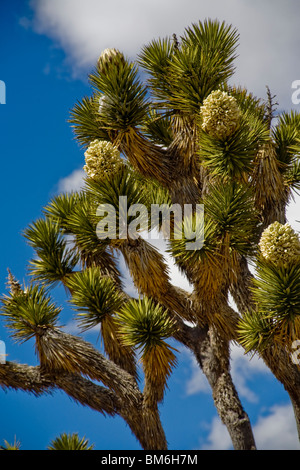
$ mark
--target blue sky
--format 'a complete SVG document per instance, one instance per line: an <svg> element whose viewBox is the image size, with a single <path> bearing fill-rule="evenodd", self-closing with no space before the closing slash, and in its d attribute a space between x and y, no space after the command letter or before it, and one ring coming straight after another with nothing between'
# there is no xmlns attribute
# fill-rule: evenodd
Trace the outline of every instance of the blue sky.
<svg viewBox="0 0 300 470"><path fill-rule="evenodd" d="M277 96L282 109L298 108L291 101L291 82L300 78L298 55L300 35L297 25L300 6L293 0L287 2L268 0L248 2L241 0L217 0L208 2L192 0L139 1L135 0L106 2L93 0L80 1L76 0L0 0L0 79L6 83L6 104L0 105L0 150L2 169L1 199L0 268L1 294L6 291L5 285L8 267L19 280L26 279L28 262L32 254L21 233L27 225L41 215L41 208L59 191L79 187L85 157L74 140L68 121L69 111L77 100L89 93L87 76L101 51L107 47L118 47L133 59L143 44L160 35L181 33L186 26L208 16L233 23L239 29L241 36L240 56L237 61L236 83L245 85L260 97L264 97L266 83ZM122 420L118 418L105 418L90 410L74 404L63 392L37 398L21 392L0 391L0 446L4 440L20 440L23 449L45 449L51 440L63 432L77 432L91 441L97 449L139 449L139 445ZM161 413L170 449L202 449L211 448L230 449L230 441L216 414L208 385L189 353L180 348L179 364L171 377ZM250 417L259 448L299 449L292 411L287 394L259 359L255 357L250 361L238 347L232 347L232 373L244 406ZM5 341L8 360L37 365L33 342L19 346L13 343L0 321L0 340ZM297 228L299 199L290 208L291 223ZM72 313L67 307L62 316L62 322L72 331ZM173 282L188 287L175 268L171 266ZM58 290L54 295L58 303L64 305L64 291ZM86 333L85 338L100 347L95 333Z"/></svg>

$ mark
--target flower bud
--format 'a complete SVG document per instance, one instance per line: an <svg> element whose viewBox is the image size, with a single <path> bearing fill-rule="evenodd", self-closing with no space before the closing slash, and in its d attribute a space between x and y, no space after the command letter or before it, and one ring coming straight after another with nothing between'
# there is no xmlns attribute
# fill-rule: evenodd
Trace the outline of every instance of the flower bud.
<svg viewBox="0 0 300 470"><path fill-rule="evenodd" d="M110 65L115 64L122 63L126 62L125 61L123 54L118 50L113 48L106 48L101 54L98 60L98 68L101 74L102 73L106 73L108 70Z"/></svg>

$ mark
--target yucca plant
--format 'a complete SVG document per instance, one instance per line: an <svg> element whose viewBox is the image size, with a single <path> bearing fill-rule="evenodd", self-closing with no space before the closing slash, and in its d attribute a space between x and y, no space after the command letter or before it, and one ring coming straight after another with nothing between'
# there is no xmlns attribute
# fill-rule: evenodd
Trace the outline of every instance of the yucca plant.
<svg viewBox="0 0 300 470"><path fill-rule="evenodd" d="M173 335L175 326L172 320L164 309L159 304L155 304L151 299L146 298L128 301L116 318L119 325L120 337L126 346L133 348L137 348L141 350L141 360L145 375L145 387L144 394L146 403L157 403L163 399L167 379L176 363L176 357L171 346L165 341Z"/></svg>
<svg viewBox="0 0 300 470"><path fill-rule="evenodd" d="M8 280L9 294L2 297L1 314L14 339L21 341L34 339L40 366L34 367L7 362L0 366L0 383L3 387L30 391L38 396L58 388L80 403L109 416L119 415L126 421L143 449L167 449L167 441L160 418L160 411L174 366L180 367L180 348L176 348L176 342L190 349L210 385L216 408L231 437L234 449L256 449L250 420L241 403L230 373L230 342L237 342L250 354L259 354L288 392L295 410L295 416L300 430L300 368L290 360L291 345L300 335L299 312L299 239L286 225L286 206L300 186L299 156L300 114L284 111L274 125L275 104L268 88L266 100L256 97L246 89L231 85L239 36L233 26L208 19L186 28L182 35L153 40L143 48L135 61L127 59L121 50L108 49L103 52L89 77L91 94L75 104L70 116L70 123L83 154L82 165L86 174L82 191L57 195L43 209L43 215L23 232L34 253L28 269L31 281L24 287L9 273ZM59 325L60 309L53 300L56 285L63 285L80 333L96 328L101 341L101 351L80 337L69 334ZM153 229L166 239L169 255L189 281L192 289L190 293L172 284L169 267L164 255L146 238ZM88 444L77 436L63 435L51 445L56 448L85 448ZM118 262L121 258L128 268L137 296L132 298L125 289ZM274 222L278 237L272 242Z"/></svg>
<svg viewBox="0 0 300 470"><path fill-rule="evenodd" d="M80 451L93 450L94 445L90 445L87 439L83 438L79 438L78 433L69 434L63 433L52 441L48 447L48 450L64 451L68 450L69 451Z"/></svg>

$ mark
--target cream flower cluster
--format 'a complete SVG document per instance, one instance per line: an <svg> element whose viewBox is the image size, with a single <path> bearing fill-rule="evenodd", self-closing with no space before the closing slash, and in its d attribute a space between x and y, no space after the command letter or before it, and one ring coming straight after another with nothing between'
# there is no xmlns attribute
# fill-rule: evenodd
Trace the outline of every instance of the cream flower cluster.
<svg viewBox="0 0 300 470"><path fill-rule="evenodd" d="M202 129L214 138L223 139L232 134L239 126L241 113L238 105L236 99L225 92L220 90L216 90L211 93L204 101L200 109L203 121L202 122Z"/></svg>
<svg viewBox="0 0 300 470"><path fill-rule="evenodd" d="M300 260L300 241L296 233L289 224L280 224L278 221L273 223L263 231L259 244L260 249L263 256L267 261L270 261L276 265L287 265Z"/></svg>
<svg viewBox="0 0 300 470"><path fill-rule="evenodd" d="M89 146L85 153L85 165L83 168L87 175L93 178L102 178L111 172L119 169L123 164L120 153L110 142L98 140L92 141Z"/></svg>

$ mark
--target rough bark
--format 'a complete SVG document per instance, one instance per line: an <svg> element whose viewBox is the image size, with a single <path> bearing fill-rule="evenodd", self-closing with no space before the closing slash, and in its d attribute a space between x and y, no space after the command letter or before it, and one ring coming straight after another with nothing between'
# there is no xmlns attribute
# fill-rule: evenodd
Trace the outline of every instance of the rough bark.
<svg viewBox="0 0 300 470"><path fill-rule="evenodd" d="M232 379L230 372L230 365L229 342L223 338L214 330L210 328L191 327L180 321L180 327L177 332L175 337L186 346L193 351L199 365L206 377L211 387L213 395L214 402L219 416L229 433L235 450L254 450L256 447L251 425L250 420L242 405Z"/></svg>
<svg viewBox="0 0 300 470"><path fill-rule="evenodd" d="M63 371L48 371L43 367L8 362L0 365L0 388L7 389L21 390L38 396L44 394L50 394L58 389L63 391L73 400L98 412L112 416L117 415L121 416L128 425L144 450L163 450L167 449L167 443L163 428L161 424L158 409L145 406L143 394L137 389L134 391L134 395L127 399L123 396L118 396L115 392L97 384L83 377L79 374Z"/></svg>

